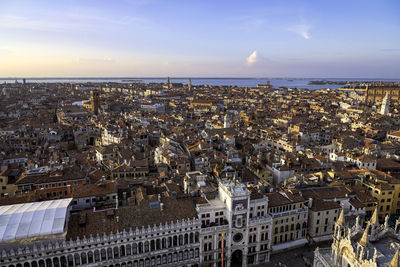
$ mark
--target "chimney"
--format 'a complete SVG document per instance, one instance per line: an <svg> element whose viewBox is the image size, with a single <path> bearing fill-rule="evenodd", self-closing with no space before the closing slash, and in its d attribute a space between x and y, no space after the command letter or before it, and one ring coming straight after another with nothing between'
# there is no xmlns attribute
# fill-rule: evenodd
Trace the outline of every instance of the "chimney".
<svg viewBox="0 0 400 267"><path fill-rule="evenodd" d="M311 208L313 203L313 199L311 198L309 198L308 205L309 208Z"/></svg>

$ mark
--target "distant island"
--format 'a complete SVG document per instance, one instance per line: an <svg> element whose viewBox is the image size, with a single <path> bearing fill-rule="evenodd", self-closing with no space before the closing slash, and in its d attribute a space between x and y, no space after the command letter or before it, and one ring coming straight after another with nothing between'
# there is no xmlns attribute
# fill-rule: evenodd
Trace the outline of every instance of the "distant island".
<svg viewBox="0 0 400 267"><path fill-rule="evenodd" d="M333 84L338 85L345 85L349 83L346 81L331 81L321 80L317 80L315 81L309 81L308 85L329 85Z"/></svg>

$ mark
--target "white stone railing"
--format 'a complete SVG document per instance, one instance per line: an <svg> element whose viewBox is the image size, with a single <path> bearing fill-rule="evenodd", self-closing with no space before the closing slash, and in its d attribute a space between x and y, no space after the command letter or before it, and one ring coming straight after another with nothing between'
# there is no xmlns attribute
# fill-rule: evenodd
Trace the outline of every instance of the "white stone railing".
<svg viewBox="0 0 400 267"><path fill-rule="evenodd" d="M0 253L0 260L8 257L25 256L34 253L39 253L54 252L54 250L58 250L73 249L79 247L92 245L101 243L114 242L119 242L124 239L163 232L170 230L173 230L191 227L198 227L200 232L201 222L199 219L190 219L188 220L184 220L157 225L139 228L134 229L129 229L129 231L124 230L121 232L100 235L85 237L81 240L78 236L76 240L60 240L36 243L32 245L21 244L9 249L2 249Z"/></svg>

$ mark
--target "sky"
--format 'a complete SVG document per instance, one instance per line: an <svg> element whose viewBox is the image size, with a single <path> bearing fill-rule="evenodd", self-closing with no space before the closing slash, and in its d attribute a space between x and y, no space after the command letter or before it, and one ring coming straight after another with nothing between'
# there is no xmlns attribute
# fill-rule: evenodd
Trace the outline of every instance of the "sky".
<svg viewBox="0 0 400 267"><path fill-rule="evenodd" d="M400 0L350 0L342 1L306 0L302 1L236 0L95 0L47 0L0 0L0 77L218 77L274 77L377 78L400 79Z"/></svg>

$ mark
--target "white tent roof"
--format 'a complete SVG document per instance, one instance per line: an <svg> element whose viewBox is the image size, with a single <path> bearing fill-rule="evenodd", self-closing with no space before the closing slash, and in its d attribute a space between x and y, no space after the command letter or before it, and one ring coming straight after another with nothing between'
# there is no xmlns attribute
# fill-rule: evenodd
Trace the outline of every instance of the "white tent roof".
<svg viewBox="0 0 400 267"><path fill-rule="evenodd" d="M66 199L55 200L40 202L36 202L20 204L10 205L0 207L0 242L5 241L54 234L59 234L64 232L64 227L68 208L73 198L68 198Z"/></svg>

